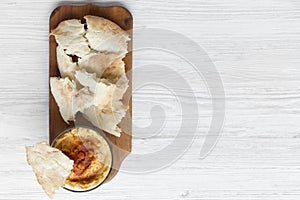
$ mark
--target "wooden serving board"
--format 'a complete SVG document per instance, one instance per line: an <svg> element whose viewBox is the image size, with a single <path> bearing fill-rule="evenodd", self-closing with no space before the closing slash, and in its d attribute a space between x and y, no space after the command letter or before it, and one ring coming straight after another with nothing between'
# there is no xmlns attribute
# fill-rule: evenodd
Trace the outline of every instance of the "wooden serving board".
<svg viewBox="0 0 300 200"><path fill-rule="evenodd" d="M105 7L88 4L83 6L61 6L56 8L51 15L49 23L50 27L49 31L57 27L60 22L70 19L82 19L86 15L93 15L103 17L112 21L119 25L120 27L129 32L131 40L132 36L133 19L129 11L122 7L116 6ZM107 133L104 133L111 144L113 155L113 168L109 176L106 180L106 182L112 179L117 173L123 160L131 151L131 145L132 139L131 135L132 125L131 117L132 111L131 99L132 83L131 68L132 70L132 39L129 43L129 52L124 59L127 77L129 80L129 87L124 96L124 103L128 102L129 109L125 117L120 124L121 129L123 131L120 138L111 135ZM50 86L49 89L49 139L50 145L56 136L67 128L74 127L74 123L66 124L63 120L59 112L59 109L51 93ZM60 76L57 64L56 55L56 51L57 43L52 35L49 39L50 46L49 55L49 77ZM88 122L86 120L85 124L80 125L93 126ZM83 121L81 117L79 121Z"/></svg>

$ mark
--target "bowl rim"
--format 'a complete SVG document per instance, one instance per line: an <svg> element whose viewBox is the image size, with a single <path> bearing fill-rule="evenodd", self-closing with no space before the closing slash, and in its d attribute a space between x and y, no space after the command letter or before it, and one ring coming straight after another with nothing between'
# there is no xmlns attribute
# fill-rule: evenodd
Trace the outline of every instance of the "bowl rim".
<svg viewBox="0 0 300 200"><path fill-rule="evenodd" d="M100 130L100 129L98 130L95 128L87 126L84 126L80 125L82 126L77 126L69 127L60 132L53 140L50 146L56 148L53 146L57 140L58 139L64 134L71 130L75 129L82 128L88 129L93 131L102 137L106 142L109 147L109 150L111 154L111 165L109 171L106 176L103 180L103 181L98 184L95 186L91 188L89 188L85 190L75 190L68 188L65 186L63 186L64 189L69 191L79 193L84 192L88 192L93 190L97 188L103 184L104 184L107 179L109 176L111 172L113 167L113 163L114 157L111 145L107 137L105 136L104 131Z"/></svg>

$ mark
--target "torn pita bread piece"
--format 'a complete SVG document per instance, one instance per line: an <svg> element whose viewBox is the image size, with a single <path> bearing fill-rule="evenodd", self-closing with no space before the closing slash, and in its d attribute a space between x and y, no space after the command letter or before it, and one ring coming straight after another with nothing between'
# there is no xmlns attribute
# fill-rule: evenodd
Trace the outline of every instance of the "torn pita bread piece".
<svg viewBox="0 0 300 200"><path fill-rule="evenodd" d="M87 72L92 73L96 73L98 77L101 77L103 73L119 56L119 55L111 53L101 53L97 52L99 53L91 53L81 59L78 60L78 64L80 69L85 69Z"/></svg>
<svg viewBox="0 0 300 200"><path fill-rule="evenodd" d="M55 37L56 41L61 48L66 51L66 54L71 55L75 55L79 57L82 57L90 53L90 49L87 40L84 36L86 32L84 28L84 24L82 24L80 20L74 19L70 19L72 20L66 20L60 23L55 29L51 31L50 35L52 35Z"/></svg>
<svg viewBox="0 0 300 200"><path fill-rule="evenodd" d="M83 87L76 93L72 103L73 105L73 110L74 116L77 112L81 112L83 111L87 108L93 105L94 98L94 94L87 88L89 87Z"/></svg>
<svg viewBox="0 0 300 200"><path fill-rule="evenodd" d="M113 96L113 102L117 101L122 99L125 93L129 86L128 84L129 82L125 74L116 82L116 88L115 92Z"/></svg>
<svg viewBox="0 0 300 200"><path fill-rule="evenodd" d="M118 54L124 57L128 51L127 47L129 47L127 43L130 39L129 34L116 24L113 22L107 19L100 17L88 15L84 17L86 19L87 27L87 32L85 36L88 40L90 47L95 50L101 52L113 53Z"/></svg>
<svg viewBox="0 0 300 200"><path fill-rule="evenodd" d="M116 103L115 102L114 110L102 110L95 106L92 106L87 109L84 110L83 115L83 116L95 126L102 130L103 130L119 138L121 134L121 130L118 126L122 119L126 114L126 112L128 108L125 106L120 102Z"/></svg>
<svg viewBox="0 0 300 200"><path fill-rule="evenodd" d="M71 160L64 154L59 150L55 148L50 147L47 143L40 143L33 146L26 147L26 151L27 159L28 164L32 166L33 172L34 172L39 183L42 187L46 194L51 198L52 198L55 192L59 187L63 187L67 178L71 172L73 168L73 161Z"/></svg>
<svg viewBox="0 0 300 200"><path fill-rule="evenodd" d="M70 80L68 77L64 78L51 77L50 79L50 83L51 91L57 104L59 108L60 113L64 121L69 124L69 121L74 121L76 113L85 109L93 105L94 95L94 94L89 91L87 87L77 90L75 82Z"/></svg>
<svg viewBox="0 0 300 200"><path fill-rule="evenodd" d="M129 82L126 76L125 71L125 63L121 60L123 59L117 59L105 70L101 78L109 80L110 83L116 84L116 90L113 97L113 101L116 101L122 99L128 87Z"/></svg>
<svg viewBox="0 0 300 200"><path fill-rule="evenodd" d="M94 94L94 98L93 105L98 107L101 109L110 109L112 106L113 100L113 96L115 92L117 86L112 84L108 85L102 82L98 82L95 88Z"/></svg>
<svg viewBox="0 0 300 200"><path fill-rule="evenodd" d="M100 81L99 77L98 79L95 73L89 73L84 70L79 70L75 72L75 77L78 82L83 86L85 86L89 87L90 91L95 91L97 83L97 82L101 82Z"/></svg>
<svg viewBox="0 0 300 200"><path fill-rule="evenodd" d="M73 111L73 100L77 92L76 85L76 83L68 78L63 78L51 77L50 79L50 83L51 91L60 111L60 113L64 121L69 124L68 120L69 121L73 121L75 119L75 115Z"/></svg>
<svg viewBox="0 0 300 200"><path fill-rule="evenodd" d="M113 61L106 69L103 73L101 77L107 79L114 84L116 84L116 83L121 77L125 75L125 64L121 58L119 58Z"/></svg>
<svg viewBox="0 0 300 200"><path fill-rule="evenodd" d="M112 106L113 97L116 90L116 86L117 85L103 82L97 78L95 74L93 74L83 71L76 71L75 76L77 81L82 85L89 88L92 93L94 94L94 98L92 102L93 105L99 107L99 109L110 109Z"/></svg>
<svg viewBox="0 0 300 200"><path fill-rule="evenodd" d="M68 56L63 49L59 46L57 46L56 52L57 62L60 73L60 74L62 78L69 77L70 80L74 80L75 78L75 70L79 69L78 68L78 64L72 61L72 57Z"/></svg>

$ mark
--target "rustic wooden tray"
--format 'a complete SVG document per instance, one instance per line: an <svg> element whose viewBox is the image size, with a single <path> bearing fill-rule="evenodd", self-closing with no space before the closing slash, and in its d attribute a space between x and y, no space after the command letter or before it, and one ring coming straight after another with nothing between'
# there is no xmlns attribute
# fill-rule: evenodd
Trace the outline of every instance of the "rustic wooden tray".
<svg viewBox="0 0 300 200"><path fill-rule="evenodd" d="M83 6L61 6L56 8L51 15L49 24L50 26L50 31L56 27L60 22L69 19L82 19L86 15L93 15L106 18L114 22L124 29L128 31L132 39L132 34L133 20L129 11L122 7L116 6L105 7L88 4ZM129 52L124 59L126 66L126 73L129 80L129 87L124 97L124 102L128 102L129 106L129 110L126 116L119 125L123 131L120 138L111 135L107 133L105 133L111 145L113 154L113 168L109 176L106 180L107 181L111 180L117 173L120 167L122 162L131 151L131 146L132 136L131 138L132 123L131 119L132 109L131 101L132 81L131 71L132 67L132 44L131 40L129 44ZM51 144L55 137L64 130L74 126L74 124L66 124L61 117L58 107L53 97L49 87L49 139ZM49 57L49 77L60 76L57 64L56 55L56 49L57 45L53 35L49 39ZM93 126L86 121L84 125ZM82 117L79 121L83 121Z"/></svg>

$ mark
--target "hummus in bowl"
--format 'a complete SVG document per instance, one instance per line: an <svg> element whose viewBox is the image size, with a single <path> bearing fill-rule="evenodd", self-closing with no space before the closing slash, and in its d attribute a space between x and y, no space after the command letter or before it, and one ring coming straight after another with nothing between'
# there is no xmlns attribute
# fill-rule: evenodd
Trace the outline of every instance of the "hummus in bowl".
<svg viewBox="0 0 300 200"><path fill-rule="evenodd" d="M69 129L60 134L57 138L53 141L52 146L60 150L72 160L74 161L73 168L71 172L67 178L65 188L72 191L76 191L80 192L87 191L94 189L103 183L108 176L111 170L112 162L112 155L110 147L106 139L94 130L87 128L82 127L76 128Z"/></svg>

